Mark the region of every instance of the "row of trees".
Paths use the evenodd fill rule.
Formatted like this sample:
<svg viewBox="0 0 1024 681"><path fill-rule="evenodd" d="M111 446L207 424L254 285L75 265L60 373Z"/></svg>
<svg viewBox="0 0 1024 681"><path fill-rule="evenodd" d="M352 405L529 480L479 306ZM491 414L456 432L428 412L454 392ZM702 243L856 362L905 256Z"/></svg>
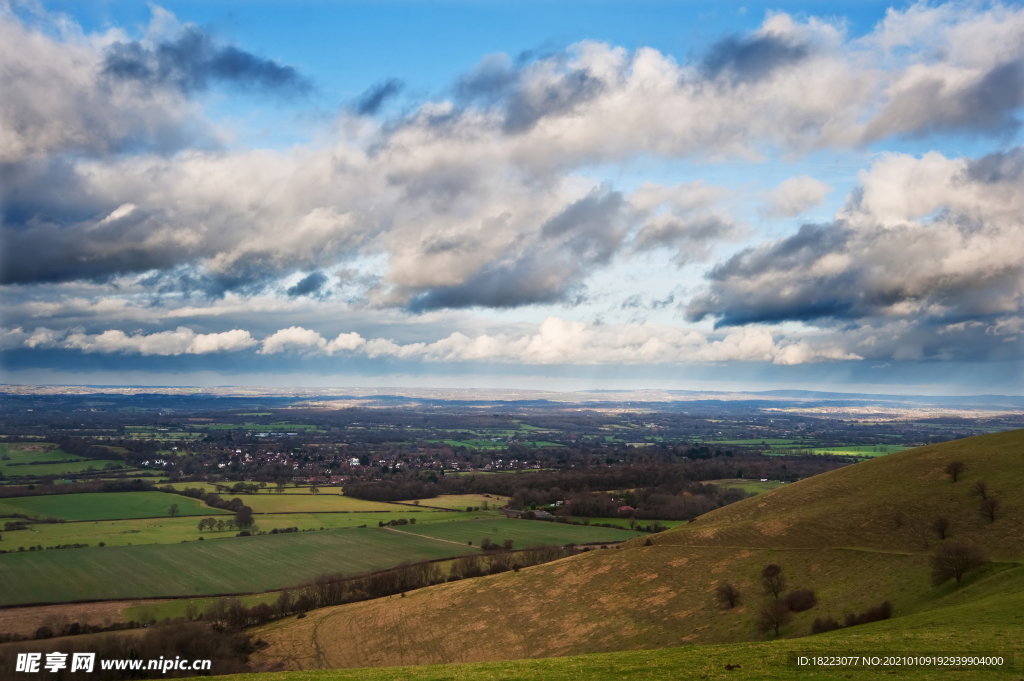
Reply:
<svg viewBox="0 0 1024 681"><path fill-rule="evenodd" d="M203 619L221 627L246 627L262 624L278 618L329 606L396 595L428 586L514 570L559 559L577 553L575 549L554 547L529 549L517 552L498 551L483 555L466 555L454 561L446 573L437 562L402 564L393 569L366 575L347 578L340 574L324 574L306 581L295 588L282 591L275 604L261 603L249 608L237 598L217 599L202 615L193 609L185 614L191 619Z"/></svg>

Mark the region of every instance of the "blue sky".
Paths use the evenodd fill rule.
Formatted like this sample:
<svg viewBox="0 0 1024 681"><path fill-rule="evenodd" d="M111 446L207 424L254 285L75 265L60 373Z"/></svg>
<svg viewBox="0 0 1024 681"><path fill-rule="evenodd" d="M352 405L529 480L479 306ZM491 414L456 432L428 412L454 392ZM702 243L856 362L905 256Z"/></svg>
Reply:
<svg viewBox="0 0 1024 681"><path fill-rule="evenodd" d="M533 386L555 389L659 387L734 389L785 387L958 394L1022 392L1024 158L1019 121L1024 98L1024 12L1019 4L743 3L480 2L476 3L93 3L12 4L0 10L5 107L0 107L0 247L0 333L3 380L10 383Z"/></svg>

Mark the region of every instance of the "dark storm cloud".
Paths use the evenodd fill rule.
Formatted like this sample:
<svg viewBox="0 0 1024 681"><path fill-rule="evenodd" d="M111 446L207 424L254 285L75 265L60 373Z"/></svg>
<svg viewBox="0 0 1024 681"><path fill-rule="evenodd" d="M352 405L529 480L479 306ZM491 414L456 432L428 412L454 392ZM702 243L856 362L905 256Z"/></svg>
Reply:
<svg viewBox="0 0 1024 681"><path fill-rule="evenodd" d="M113 225L99 232L80 226L64 228L52 223L33 223L29 229L17 230L5 227L0 229L0 284L20 284L82 280L105 281L119 274L139 273L155 269L167 269L189 257L189 249L170 246L155 249L142 243L150 231L135 220L125 219L122 225Z"/></svg>
<svg viewBox="0 0 1024 681"><path fill-rule="evenodd" d="M399 79L391 78L373 86L361 95L355 104L355 110L358 115L375 115L387 100L397 95L402 89L404 85Z"/></svg>
<svg viewBox="0 0 1024 681"><path fill-rule="evenodd" d="M599 190L569 206L541 227L537 241L518 251L493 259L458 285L437 288L414 295L408 306L412 312L446 308L488 307L509 308L532 304L560 302L571 304L579 298L584 282L594 268L606 264L620 247L625 233L626 201L619 192Z"/></svg>
<svg viewBox="0 0 1024 681"><path fill-rule="evenodd" d="M687 309L687 318L696 322L710 315L718 318L716 326L725 326L789 320L807 321L827 317L847 317L867 293L857 286L858 272L847 271L832 277L808 277L799 275L808 271L825 256L845 250L849 234L841 224L833 225L803 225L795 235L772 244L743 250L712 269L708 275L710 291L693 299ZM766 280L785 282L786 286L749 286L750 282Z"/></svg>
<svg viewBox="0 0 1024 681"><path fill-rule="evenodd" d="M871 122L865 134L866 141L875 141L893 134L921 136L949 131L965 130L986 134L1003 134L1020 128L1019 109L1024 103L1024 58L996 65L977 80L964 85L948 82L943 76L924 79L893 97Z"/></svg>
<svg viewBox="0 0 1024 681"><path fill-rule="evenodd" d="M156 86L172 86L186 93L206 90L215 81L270 91L305 93L311 89L311 83L294 68L252 54L232 46L217 46L209 35L194 27L186 27L177 39L160 43L151 49L139 42L119 42L110 46L104 61L104 74L114 79L134 81Z"/></svg>
<svg viewBox="0 0 1024 681"><path fill-rule="evenodd" d="M971 181L989 184L1020 180L1024 175L1024 149L1018 148L1007 152L1001 152L993 153L969 162L966 173L967 178Z"/></svg>
<svg viewBox="0 0 1024 681"><path fill-rule="evenodd" d="M317 271L309 274L293 286L287 289L286 293L290 297L294 297L317 294L323 286L328 281L328 277L321 272Z"/></svg>
<svg viewBox="0 0 1024 681"><path fill-rule="evenodd" d="M796 63L808 57L811 51L808 45L794 42L770 35L762 36L730 36L720 41L711 47L701 64L701 71L711 79L725 74L738 81L749 81L758 80L769 75L776 69Z"/></svg>
<svg viewBox="0 0 1024 681"><path fill-rule="evenodd" d="M490 57L482 61L474 70L458 79L453 88L456 98L466 103L478 102L497 107L504 115L503 130L506 134L516 134L528 131L539 121L545 117L570 113L578 106L598 96L605 89L605 84L586 70L565 68L566 54L545 57L539 62L527 63L518 61L514 64L509 60L501 57ZM556 77L540 79L531 77L531 70L552 71Z"/></svg>

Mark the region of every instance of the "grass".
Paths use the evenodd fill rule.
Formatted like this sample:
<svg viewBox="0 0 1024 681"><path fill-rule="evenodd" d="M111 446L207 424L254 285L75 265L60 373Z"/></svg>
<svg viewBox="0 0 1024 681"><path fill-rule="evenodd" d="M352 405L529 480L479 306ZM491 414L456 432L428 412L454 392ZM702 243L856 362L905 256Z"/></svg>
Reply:
<svg viewBox="0 0 1024 681"><path fill-rule="evenodd" d="M479 494L466 494L462 495L444 495L432 498L418 500L421 506L459 510L465 510L468 506L481 507L485 503L496 509L507 504L509 498ZM405 505L414 505L413 501L398 502Z"/></svg>
<svg viewBox="0 0 1024 681"><path fill-rule="evenodd" d="M709 480L705 482L727 489L741 489L749 494L758 494L774 490L785 484L777 481L771 481L763 482L759 480L737 479L723 479L721 480Z"/></svg>
<svg viewBox="0 0 1024 681"><path fill-rule="evenodd" d="M993 556L1014 560L1024 555L1024 467L1020 466L1024 432L1019 430L947 442L864 461L800 481L705 514L678 531L660 536L657 540L697 546L735 546L793 548L858 547L890 551L923 551L936 540L930 525L940 516L950 520L953 537L972 539L988 549ZM992 494L1002 501L1001 517L992 523L978 514L979 499L971 494L971 484L980 479L988 481ZM953 483L943 468L954 459L966 462L967 470L959 482Z"/></svg>
<svg viewBox="0 0 1024 681"><path fill-rule="evenodd" d="M228 513L222 510L210 508L196 499L158 492L121 492L117 493L99 493L52 495L29 497L6 498L0 504L0 513L21 513L40 518L53 517L71 521L91 521L142 518L169 517L170 506L178 504L180 516L216 515Z"/></svg>
<svg viewBox="0 0 1024 681"><path fill-rule="evenodd" d="M1020 667L1020 611L1024 604L1020 588L1013 596L981 595L975 602L952 605L909 616L808 638L715 645L677 645L658 650L634 650L550 658L478 663L269 673L232 677L249 681L484 681L570 679L609 681L624 679L799 679L842 680L854 678L888 678L892 672L856 672L841 668L809 670L797 668L788 663L791 655L804 653L847 654L854 652L972 652L989 651L1016 652L1016 667ZM895 678L928 679L1014 679L1020 676L998 671L930 669L900 669Z"/></svg>
<svg viewBox="0 0 1024 681"><path fill-rule="evenodd" d="M174 619L185 616L189 605L195 606L198 612L202 613L213 603L217 601L220 597L212 597L208 598L200 598L178 599L127 607L123 609L122 614L123 621L148 622L152 620ZM280 594L279 590L257 594L240 596L239 600L249 608L262 603L274 604Z"/></svg>
<svg viewBox="0 0 1024 681"><path fill-rule="evenodd" d="M319 574L341 572L348 574L387 568L402 562L445 558L473 551L468 547L460 547L413 534L370 528L254 537L182 544L57 550L0 555L0 584L18 584L18 589L0 589L0 605L102 599L155 598L267 591L289 586Z"/></svg>
<svg viewBox="0 0 1024 681"><path fill-rule="evenodd" d="M498 519L458 520L403 527L403 531L462 544L472 541L476 546L486 537L499 544L506 539L512 539L516 548L524 548L541 545L562 545L574 543L619 542L642 534L634 531L540 521L533 521L502 518Z"/></svg>
<svg viewBox="0 0 1024 681"><path fill-rule="evenodd" d="M0 459L0 470L7 478L20 476L35 477L46 475L58 475L81 472L91 469L102 470L109 465L123 467L125 463L121 460L107 459L101 460L85 459L65 452L59 449L47 449L56 446L46 442L24 442L20 443L0 443L0 457L10 457L5 459Z"/></svg>
<svg viewBox="0 0 1024 681"><path fill-rule="evenodd" d="M256 513L327 512L384 512L402 510L395 504L363 500L334 494L313 495L287 494L270 494L262 493L254 495L237 495ZM236 495L229 493L220 495L225 498L232 498Z"/></svg>
<svg viewBox="0 0 1024 681"><path fill-rule="evenodd" d="M47 546L80 543L96 546L101 542L109 546L141 545L158 543L169 544L198 540L201 535L206 540L228 538L233 540L237 530L210 531L198 532L197 516L172 518L106 520L102 521L56 524L37 524L24 531L2 532L0 550L15 551L20 547L39 545ZM362 525L373 527L396 518L416 519L417 524L449 520L455 514L429 509L415 510L381 513L298 513L258 515L256 528L263 531L295 527L301 530L337 529L356 528ZM228 518L211 513L211 517ZM473 517L463 513L463 517Z"/></svg>

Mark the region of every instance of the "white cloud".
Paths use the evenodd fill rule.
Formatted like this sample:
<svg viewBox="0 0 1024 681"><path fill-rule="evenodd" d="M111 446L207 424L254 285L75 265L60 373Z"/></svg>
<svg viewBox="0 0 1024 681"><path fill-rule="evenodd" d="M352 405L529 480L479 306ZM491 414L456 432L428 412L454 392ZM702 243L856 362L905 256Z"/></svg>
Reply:
<svg viewBox="0 0 1024 681"><path fill-rule="evenodd" d="M71 331L61 341L53 334L48 336L46 344L71 349L77 349L87 353L117 353L168 356L187 354L203 354L243 350L255 346L256 342L247 331L236 329L222 333L198 334L188 327L179 327L175 330L148 334L140 333L129 335L120 330L109 330L93 335L78 331Z"/></svg>
<svg viewBox="0 0 1024 681"><path fill-rule="evenodd" d="M831 186L805 175L786 179L768 195L768 203L761 212L767 216L773 218L780 218L793 217L802 213L809 209L822 204L826 196L833 190Z"/></svg>

